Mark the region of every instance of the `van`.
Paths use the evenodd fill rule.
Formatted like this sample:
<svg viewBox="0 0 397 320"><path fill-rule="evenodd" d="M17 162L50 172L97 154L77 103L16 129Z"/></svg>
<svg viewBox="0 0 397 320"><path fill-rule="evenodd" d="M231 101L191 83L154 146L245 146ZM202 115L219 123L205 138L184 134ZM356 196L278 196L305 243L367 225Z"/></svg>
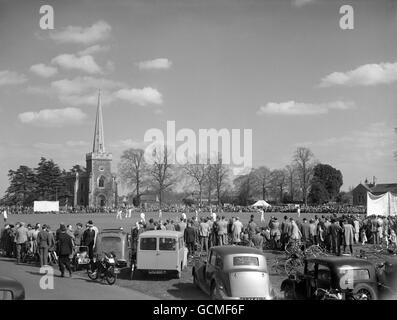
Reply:
<svg viewBox="0 0 397 320"><path fill-rule="evenodd" d="M117 262L117 267L122 268L127 267L128 263L130 260L130 251L128 239L128 234L120 228L118 229L104 229L98 234L96 242L95 251L100 255L104 252L108 253L112 252L115 254Z"/></svg>
<svg viewBox="0 0 397 320"><path fill-rule="evenodd" d="M182 270L185 264L184 261L185 251L183 233L178 231L160 230L145 231L139 235L138 240L135 265L131 269L133 274L136 271L153 272L157 273L161 271L176 273L177 278L180 278Z"/></svg>

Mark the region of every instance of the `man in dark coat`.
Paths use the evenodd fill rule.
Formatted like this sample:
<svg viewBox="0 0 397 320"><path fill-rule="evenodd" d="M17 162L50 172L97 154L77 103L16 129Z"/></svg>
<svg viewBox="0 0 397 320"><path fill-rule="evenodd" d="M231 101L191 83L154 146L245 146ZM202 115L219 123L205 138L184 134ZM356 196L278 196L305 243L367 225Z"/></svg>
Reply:
<svg viewBox="0 0 397 320"><path fill-rule="evenodd" d="M196 234L196 230L192 227L192 223L193 222L189 221L187 226L184 232L184 238L186 245L187 249L188 247L189 253L187 253L191 256L194 256L195 250Z"/></svg>
<svg viewBox="0 0 397 320"><path fill-rule="evenodd" d="M84 232L82 241L83 245L88 247L88 251L89 257L91 261L93 260L94 252L94 246L95 242L96 234L95 230L93 228L93 224L89 223L87 223L87 228Z"/></svg>
<svg viewBox="0 0 397 320"><path fill-rule="evenodd" d="M70 265L70 258L72 254L73 250L73 245L72 238L68 235L66 231L66 227L64 225L60 227L60 232L58 235L57 247L57 251L59 256L59 266L61 274L61 277L64 277L65 268L65 266L69 273L69 276L72 277L72 271Z"/></svg>
<svg viewBox="0 0 397 320"><path fill-rule="evenodd" d="M42 267L48 263L48 251L50 244L50 238L49 234L46 229L48 228L45 224L42 226L42 230L38 233L37 239L37 243L39 251L40 261L40 267Z"/></svg>
<svg viewBox="0 0 397 320"><path fill-rule="evenodd" d="M341 253L341 247L340 249L341 243L340 239L341 237L342 229L338 222L334 219L331 220L331 224L329 227L329 236L330 234L332 252L335 254L340 255Z"/></svg>

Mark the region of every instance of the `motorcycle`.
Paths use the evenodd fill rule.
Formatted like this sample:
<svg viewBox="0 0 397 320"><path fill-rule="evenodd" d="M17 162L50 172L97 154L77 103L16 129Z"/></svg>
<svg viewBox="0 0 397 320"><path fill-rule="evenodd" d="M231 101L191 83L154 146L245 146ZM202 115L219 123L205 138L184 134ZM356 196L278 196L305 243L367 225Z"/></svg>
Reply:
<svg viewBox="0 0 397 320"><path fill-rule="evenodd" d="M116 255L112 252L110 253L103 253L102 258L98 259L97 257L94 257L90 268L87 269L87 273L88 277L92 280L96 280L99 278L106 281L109 285L113 285L116 282L117 276L121 271L116 267L117 260L116 262Z"/></svg>

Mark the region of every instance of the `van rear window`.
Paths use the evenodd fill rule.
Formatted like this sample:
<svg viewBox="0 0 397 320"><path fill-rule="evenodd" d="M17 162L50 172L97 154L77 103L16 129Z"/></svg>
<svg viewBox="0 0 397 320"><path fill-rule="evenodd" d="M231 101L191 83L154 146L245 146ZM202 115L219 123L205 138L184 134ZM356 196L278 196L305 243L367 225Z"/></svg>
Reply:
<svg viewBox="0 0 397 320"><path fill-rule="evenodd" d="M233 258L233 266L259 266L259 261L258 257L252 256L236 256L234 257Z"/></svg>
<svg viewBox="0 0 397 320"><path fill-rule="evenodd" d="M153 237L154 238L141 238L140 241L140 250L156 250L156 242L157 238Z"/></svg>
<svg viewBox="0 0 397 320"><path fill-rule="evenodd" d="M175 238L159 238L159 250L164 251L175 251L176 249L177 242Z"/></svg>

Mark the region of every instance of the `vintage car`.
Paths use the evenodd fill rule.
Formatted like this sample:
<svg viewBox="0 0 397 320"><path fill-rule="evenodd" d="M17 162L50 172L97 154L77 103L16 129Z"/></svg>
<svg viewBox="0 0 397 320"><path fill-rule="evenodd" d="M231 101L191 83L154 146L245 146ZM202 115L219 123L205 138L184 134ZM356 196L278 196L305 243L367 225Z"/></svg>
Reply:
<svg viewBox="0 0 397 320"><path fill-rule="evenodd" d="M153 230L151 231L145 231L138 236L138 242L136 248L136 253L132 253L134 258L131 263L131 279L137 272L154 273L172 273L176 274L177 278L181 278L182 269L184 268L185 250L183 235L184 234L178 231L160 230Z"/></svg>
<svg viewBox="0 0 397 320"><path fill-rule="evenodd" d="M24 300L25 298L25 290L21 283L20 283L16 280L8 277L0 276L0 300Z"/></svg>
<svg viewBox="0 0 397 320"><path fill-rule="evenodd" d="M100 256L102 252L109 253L113 252L116 255L117 267L122 268L127 267L130 260L130 251L128 238L128 234L121 229L104 229L100 231L97 237L95 249L96 253Z"/></svg>
<svg viewBox="0 0 397 320"><path fill-rule="evenodd" d="M197 260L192 269L193 283L213 299L273 299L274 295L269 278L269 274L265 254L260 250L251 247L233 246L217 246L210 249L206 260Z"/></svg>
<svg viewBox="0 0 397 320"><path fill-rule="evenodd" d="M299 274L283 281L281 285L281 289L286 299L317 299L316 293L317 289L322 289L336 291L346 294L350 294L358 299L364 298L370 300L375 300L379 298L379 289L376 269L373 263L365 259L351 257L333 256L310 258L305 261L303 274Z"/></svg>

